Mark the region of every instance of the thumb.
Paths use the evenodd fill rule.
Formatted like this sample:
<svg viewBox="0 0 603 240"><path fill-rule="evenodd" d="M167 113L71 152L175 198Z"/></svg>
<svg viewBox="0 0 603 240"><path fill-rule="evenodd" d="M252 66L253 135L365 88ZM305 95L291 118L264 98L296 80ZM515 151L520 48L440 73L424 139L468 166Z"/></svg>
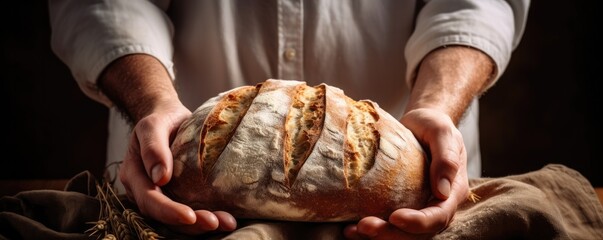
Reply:
<svg viewBox="0 0 603 240"><path fill-rule="evenodd" d="M465 149L461 139L457 140L446 138L441 138L434 144L430 145L432 159L430 167L430 179L432 191L437 198L443 200L447 199L450 195L453 181L458 173L459 169L463 164L465 153Z"/></svg>
<svg viewBox="0 0 603 240"><path fill-rule="evenodd" d="M169 144L169 132L165 132L167 128L155 125L151 127L146 120L141 120L137 125L133 133L133 141L137 141L140 150L140 154L146 173L155 185L161 186L166 184L170 180L173 167L172 156Z"/></svg>

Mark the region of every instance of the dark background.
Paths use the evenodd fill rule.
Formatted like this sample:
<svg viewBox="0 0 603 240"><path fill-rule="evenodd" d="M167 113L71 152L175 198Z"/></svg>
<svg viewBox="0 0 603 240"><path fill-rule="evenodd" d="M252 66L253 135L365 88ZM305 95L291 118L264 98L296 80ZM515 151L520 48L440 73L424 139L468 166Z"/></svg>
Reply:
<svg viewBox="0 0 603 240"><path fill-rule="evenodd" d="M595 11L599 10L597 1L532 1L524 38L515 52L505 73L496 85L481 98L481 143L483 155L483 176L496 177L536 170L550 163L563 164L578 171L588 178L594 186L603 187L601 143L601 107L597 104L602 98L600 74L596 70L601 67L599 50L601 46L600 25L595 22ZM99 177L102 173L105 156L107 111L105 107L89 99L79 90L68 69L50 50L50 32L46 1L9 1L3 4L2 27L2 101L7 107L2 115L4 125L3 138L3 161L0 167L0 179L67 179L84 170L89 170Z"/></svg>

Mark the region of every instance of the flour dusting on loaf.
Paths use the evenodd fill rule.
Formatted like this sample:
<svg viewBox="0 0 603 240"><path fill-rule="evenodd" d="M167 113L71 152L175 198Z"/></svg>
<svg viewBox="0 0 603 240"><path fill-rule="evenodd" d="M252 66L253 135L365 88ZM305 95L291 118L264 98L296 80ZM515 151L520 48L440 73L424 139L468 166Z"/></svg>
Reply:
<svg viewBox="0 0 603 240"><path fill-rule="evenodd" d="M242 118L246 113L252 101L257 94L260 84L256 87L249 86L239 88L225 95L213 108L206 118L203 125L199 142L199 146L198 157L201 164L201 168L206 176L210 173L217 159L228 143L228 142Z"/></svg>
<svg viewBox="0 0 603 240"><path fill-rule="evenodd" d="M172 145L174 160L174 173L171 181L162 190L174 200L198 209L226 211L239 218L303 221L352 221L367 216L377 216L385 219L395 210L401 208L423 208L430 194L426 177L427 166L426 155L410 131L371 100L356 101L346 96L342 89L324 84L310 86L301 81L269 79L255 86L245 86L229 90L210 99L196 109L191 118L182 124Z"/></svg>

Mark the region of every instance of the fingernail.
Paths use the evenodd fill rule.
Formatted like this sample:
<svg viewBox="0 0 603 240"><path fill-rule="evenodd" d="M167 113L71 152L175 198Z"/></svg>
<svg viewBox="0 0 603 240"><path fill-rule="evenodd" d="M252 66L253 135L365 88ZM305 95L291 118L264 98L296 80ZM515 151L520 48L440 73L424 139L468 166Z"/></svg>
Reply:
<svg viewBox="0 0 603 240"><path fill-rule="evenodd" d="M157 183L158 182L162 179L164 172L164 167L160 165L157 165L152 168L151 176L153 183Z"/></svg>
<svg viewBox="0 0 603 240"><path fill-rule="evenodd" d="M445 178L443 178L439 180L438 185L438 191L443 195L447 197L449 196L450 192L450 182Z"/></svg>

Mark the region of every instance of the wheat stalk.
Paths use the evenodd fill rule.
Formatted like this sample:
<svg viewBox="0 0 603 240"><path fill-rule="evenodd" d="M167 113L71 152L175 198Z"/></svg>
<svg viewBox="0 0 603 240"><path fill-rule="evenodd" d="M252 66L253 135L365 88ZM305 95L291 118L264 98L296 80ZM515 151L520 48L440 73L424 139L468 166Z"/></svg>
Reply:
<svg viewBox="0 0 603 240"><path fill-rule="evenodd" d="M470 191L467 197L467 199L473 203L477 203L481 198L481 197L472 191Z"/></svg>
<svg viewBox="0 0 603 240"><path fill-rule="evenodd" d="M117 196L112 186L112 181L103 181L102 186L96 182L97 195L96 196L100 203L99 219L95 222L87 222L87 224L93 224L93 226L84 232L90 236L97 236L97 240L102 237L102 240L127 240L136 238L142 240L154 240L163 238L150 227L138 213L131 209L126 208Z"/></svg>
<svg viewBox="0 0 603 240"><path fill-rule="evenodd" d="M116 238L115 235L111 234L107 234L101 239L104 240L117 240L117 236Z"/></svg>
<svg viewBox="0 0 603 240"><path fill-rule="evenodd" d="M153 240L163 238L155 232L152 228L145 223L143 218L137 213L134 210L126 208L117 197L117 196L113 189L109 187L109 190L111 194L123 210L122 215L131 228L133 229L140 240Z"/></svg>
<svg viewBox="0 0 603 240"><path fill-rule="evenodd" d="M101 232L104 233L107 231L107 223L105 220L99 219L98 221L94 222L87 222L87 224L94 224L94 226L86 230L84 233L90 233L89 236L92 236L97 235L100 237Z"/></svg>

